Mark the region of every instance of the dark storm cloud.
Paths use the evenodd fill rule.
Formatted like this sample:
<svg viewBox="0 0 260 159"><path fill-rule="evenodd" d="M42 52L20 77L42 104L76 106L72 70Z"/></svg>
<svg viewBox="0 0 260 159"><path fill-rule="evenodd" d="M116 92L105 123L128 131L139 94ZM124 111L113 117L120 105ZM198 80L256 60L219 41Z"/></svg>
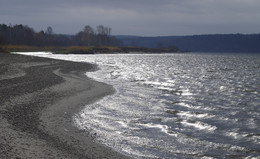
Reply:
<svg viewBox="0 0 260 159"><path fill-rule="evenodd" d="M222 33L258 33L260 26L259 10L260 4L260 0L171 0L85 0L25 0L0 0L1 4L0 9L0 23L27 24L38 30L45 29L49 26L52 26L55 32L62 33L68 33L73 34L81 30L86 24L94 26L101 24L111 27L113 34L157 35L172 35L195 34Z"/></svg>

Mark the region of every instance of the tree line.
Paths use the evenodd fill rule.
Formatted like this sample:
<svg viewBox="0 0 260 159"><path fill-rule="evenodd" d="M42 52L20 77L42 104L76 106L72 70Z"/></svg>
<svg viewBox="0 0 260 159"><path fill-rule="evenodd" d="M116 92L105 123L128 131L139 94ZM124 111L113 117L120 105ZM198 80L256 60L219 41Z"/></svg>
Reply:
<svg viewBox="0 0 260 159"><path fill-rule="evenodd" d="M70 35L54 34L52 27L49 27L44 31L37 32L32 28L26 25L11 25L7 26L6 24L0 24L0 45L18 45L41 46L71 46L75 45L82 46L116 46L120 45L120 41L115 38L116 37L111 36L111 28L101 25L97 26L96 30L92 28L92 27L88 25L84 27L82 31L78 32L76 35Z"/></svg>
<svg viewBox="0 0 260 159"><path fill-rule="evenodd" d="M100 25L97 26L96 30L94 30L91 26L87 25L88 26L85 26L83 30L76 34L73 39L76 44L80 46L117 46L121 45L121 42L117 39L115 37L111 36L111 28Z"/></svg>

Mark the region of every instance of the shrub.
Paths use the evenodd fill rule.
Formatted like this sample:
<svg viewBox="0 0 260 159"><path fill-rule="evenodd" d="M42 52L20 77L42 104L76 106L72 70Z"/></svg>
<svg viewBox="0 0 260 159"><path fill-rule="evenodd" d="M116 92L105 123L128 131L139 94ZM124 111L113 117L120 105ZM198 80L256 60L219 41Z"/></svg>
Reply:
<svg viewBox="0 0 260 159"><path fill-rule="evenodd" d="M90 47L76 46L71 46L73 47L69 47L66 51L67 53L78 54L94 54L94 50Z"/></svg>

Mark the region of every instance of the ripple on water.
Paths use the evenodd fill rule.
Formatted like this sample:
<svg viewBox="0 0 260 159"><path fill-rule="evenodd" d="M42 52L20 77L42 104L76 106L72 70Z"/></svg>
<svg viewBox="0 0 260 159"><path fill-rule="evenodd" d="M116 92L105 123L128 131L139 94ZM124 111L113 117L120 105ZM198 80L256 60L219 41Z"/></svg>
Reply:
<svg viewBox="0 0 260 159"><path fill-rule="evenodd" d="M36 56L41 56L74 61L89 62L98 64L101 69L95 72L88 72L87 76L103 82L109 83L115 87L117 91L113 96L106 97L96 103L89 105L77 115L74 118L75 122L80 129L87 129L95 137L97 141L111 147L120 152L131 156L135 158L227 158L233 156L237 158L257 158L260 154L259 146L260 140L259 134L260 130L259 122L260 118L259 102L260 104L259 87L260 83L259 70L260 63L259 56L201 55L184 54L180 55L90 55L65 55L39 54Z"/></svg>

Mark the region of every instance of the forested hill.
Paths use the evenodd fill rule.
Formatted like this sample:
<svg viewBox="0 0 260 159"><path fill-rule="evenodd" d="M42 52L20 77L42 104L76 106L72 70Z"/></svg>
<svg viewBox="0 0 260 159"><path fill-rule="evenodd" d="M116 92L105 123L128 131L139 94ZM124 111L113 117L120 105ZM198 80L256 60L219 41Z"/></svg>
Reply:
<svg viewBox="0 0 260 159"><path fill-rule="evenodd" d="M105 46L109 45L110 46L118 45L121 43L111 35L111 28L100 25L95 29L92 28L88 25L83 28L83 30L74 35L70 35L54 34L52 27L49 27L44 31L37 32L32 28L26 25L11 25L7 26L6 24L0 24L0 45L16 45L39 46L70 46L74 45L81 46Z"/></svg>
<svg viewBox="0 0 260 159"><path fill-rule="evenodd" d="M215 34L213 35L204 35L182 36L173 36L151 37L129 36L116 36L124 45L129 46L136 46L156 48L176 46L182 51L199 52L234 52L241 53L245 52L250 53L260 53L260 34L251 34L247 35L243 34Z"/></svg>
<svg viewBox="0 0 260 159"><path fill-rule="evenodd" d="M146 48L163 48L172 49L177 52L181 51L198 52L221 52L252 53L260 53L260 34L224 34L204 35L182 36L170 36L152 37L130 36L111 36L111 28L100 25L95 29L87 25L80 31L74 35L62 35L54 33L51 27L47 27L46 31L35 32L34 29L22 24L18 25L10 25L0 24L0 46L9 45L22 45L43 47L46 46L129 46L136 47L139 51L141 47Z"/></svg>
<svg viewBox="0 0 260 159"><path fill-rule="evenodd" d="M180 52L178 48L174 47L168 48L155 48L133 47L123 47L121 41L111 35L111 28L102 25L98 25L95 29L88 25L83 28L83 30L74 35L70 35L54 34L52 27L49 27L44 31L37 32L32 28L26 25L12 25L0 24L0 51L2 52L37 51L51 51L57 53L70 53L83 54L106 53L127 53L131 52L150 53L163 53L167 52L169 53L176 52Z"/></svg>

